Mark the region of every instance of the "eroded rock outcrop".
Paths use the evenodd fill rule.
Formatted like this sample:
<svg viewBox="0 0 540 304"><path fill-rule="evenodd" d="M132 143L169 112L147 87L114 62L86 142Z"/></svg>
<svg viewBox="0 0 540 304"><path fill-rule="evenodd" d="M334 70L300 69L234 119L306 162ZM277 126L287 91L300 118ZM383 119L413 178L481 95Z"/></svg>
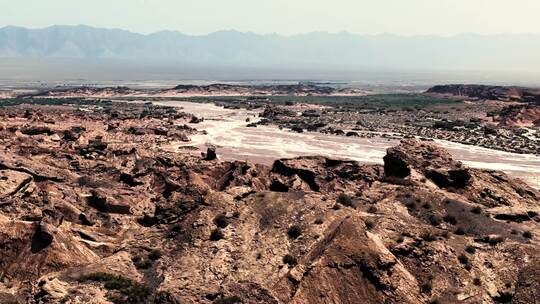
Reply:
<svg viewBox="0 0 540 304"><path fill-rule="evenodd" d="M426 92L429 93L451 95L461 97L475 98L479 99L490 100L517 101L534 102L540 102L540 90L536 89L511 86L495 86L483 85L461 84L454 84L452 85L438 85L431 88Z"/></svg>
<svg viewBox="0 0 540 304"><path fill-rule="evenodd" d="M276 187L284 189L301 190L309 190L318 192L322 190L325 192L347 187L360 187L364 184L370 184L381 178L381 169L377 166L370 166L362 165L357 162L351 161L326 158L318 157L302 157L291 159L284 159L275 161L271 170Z"/></svg>
<svg viewBox="0 0 540 304"><path fill-rule="evenodd" d="M411 174L411 170L415 170L421 173L432 181L441 188L447 188L451 187L458 188L464 188L470 183L471 175L468 168L464 168L461 162L453 160L452 156L446 151L432 144L420 141L412 140L408 140L402 142L399 146L390 148L384 158L385 166L384 168L386 177L398 177L402 178L407 177Z"/></svg>
<svg viewBox="0 0 540 304"><path fill-rule="evenodd" d="M518 106L507 107L499 112L496 118L500 126L509 127L536 127L540 126L540 105L529 105L525 106L522 105Z"/></svg>

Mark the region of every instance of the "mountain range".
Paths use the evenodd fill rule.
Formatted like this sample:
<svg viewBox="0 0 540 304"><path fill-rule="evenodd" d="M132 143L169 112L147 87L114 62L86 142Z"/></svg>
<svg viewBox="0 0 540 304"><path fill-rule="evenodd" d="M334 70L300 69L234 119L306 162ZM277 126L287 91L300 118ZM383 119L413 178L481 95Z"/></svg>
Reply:
<svg viewBox="0 0 540 304"><path fill-rule="evenodd" d="M165 31L145 35L117 29L103 29L80 25L76 26L53 26L41 29L32 29L10 26L0 28L0 58L22 59L26 58L55 59L118 60L145 64L154 63L204 67L281 68L312 68L316 69L355 68L359 67L427 70L526 71L538 70L540 66L540 35L530 34L505 34L495 35L461 34L447 37L437 36L399 36L390 34L370 35L360 35L348 33L326 33L318 32L289 36L270 34L264 35L231 31L221 31L201 36L186 35L179 32Z"/></svg>

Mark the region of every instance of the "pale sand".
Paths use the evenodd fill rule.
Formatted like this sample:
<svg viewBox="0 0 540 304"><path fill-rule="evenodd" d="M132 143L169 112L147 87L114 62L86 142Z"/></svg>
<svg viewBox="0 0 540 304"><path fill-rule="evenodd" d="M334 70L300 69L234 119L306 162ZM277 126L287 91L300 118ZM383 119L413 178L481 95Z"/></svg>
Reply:
<svg viewBox="0 0 540 304"><path fill-rule="evenodd" d="M196 146L203 150L207 145L214 145L218 147L218 153L221 159L228 160L249 160L260 163L271 164L275 159L309 155L321 155L356 160L360 162L381 164L387 148L398 144L400 140L392 139L376 138L372 139L339 136L308 132L301 134L279 129L273 126L260 126L256 128L246 128L246 118L256 122L258 112L241 109L226 109L210 104L172 101L158 103L164 105L184 107L184 111L205 118L205 122L190 125L200 130L206 130L209 134L191 136L192 141L188 143L176 143L169 148L174 151L179 151L186 153L199 154L200 151L187 151L178 148L182 146ZM535 188L540 188L540 156L517 154L445 141L435 140L439 145L449 151L454 157L470 167L486 169L501 170L514 177L521 178Z"/></svg>

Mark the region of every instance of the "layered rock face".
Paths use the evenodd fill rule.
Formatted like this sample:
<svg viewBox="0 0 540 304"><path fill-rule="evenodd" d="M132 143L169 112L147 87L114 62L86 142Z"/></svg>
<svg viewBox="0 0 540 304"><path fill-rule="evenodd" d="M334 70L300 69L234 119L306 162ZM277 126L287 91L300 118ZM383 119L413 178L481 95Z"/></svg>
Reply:
<svg viewBox="0 0 540 304"><path fill-rule="evenodd" d="M276 160L272 167L245 162L224 162L212 157L191 156L162 151L156 143L166 135L122 133L130 119L109 130L104 122L115 123L107 114L90 114L95 123L86 122L86 128L62 133L63 125L49 124L52 134L42 133L33 135L10 131L29 122L20 108L0 108L6 119L1 132L0 178L0 302L37 303L352 303L534 303L540 296L537 286L540 263L539 193L518 180L509 179L504 173L466 168L445 151L429 142L410 140L388 150L384 165L365 165L352 161L313 157ZM62 118L66 121L76 121L79 113L60 107L51 112L45 107L34 107L42 118ZM118 142L118 133L127 134L124 142ZM154 120L144 120L149 127L156 127ZM140 142L133 147L129 145L136 137ZM84 138L94 138L88 143L83 142Z"/></svg>

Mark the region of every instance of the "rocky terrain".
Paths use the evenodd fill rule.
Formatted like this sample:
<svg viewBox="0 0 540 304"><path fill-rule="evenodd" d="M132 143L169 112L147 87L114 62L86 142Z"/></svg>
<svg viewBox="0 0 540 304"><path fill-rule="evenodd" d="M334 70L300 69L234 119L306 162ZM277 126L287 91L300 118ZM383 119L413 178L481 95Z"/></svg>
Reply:
<svg viewBox="0 0 540 304"><path fill-rule="evenodd" d="M165 142L189 140L189 135L200 132L184 125L195 117L172 108L140 104L94 102L89 104L55 105L16 105L0 107L0 302L19 303L534 303L539 301L540 251L540 193L518 180L511 179L502 172L466 168L445 151L426 141L408 140L389 150L382 165L365 165L356 162L315 156L276 160L272 166L219 160L219 149L211 149L200 157L162 151L160 147Z"/></svg>
<svg viewBox="0 0 540 304"><path fill-rule="evenodd" d="M538 131L540 119L540 105L536 103L540 91L530 88L475 85L444 85L436 86L421 94L370 94L364 90L331 87L300 83L291 85L246 85L214 84L202 86L192 85L181 85L168 89L133 89L126 87L74 87L45 89L38 92L20 94L18 99L63 99L67 98L102 99L115 99L137 101L187 100L197 102L211 102L231 108L264 109L261 124L274 124L297 132L314 131L330 134L349 136L405 138L410 137L420 137L443 140L521 154L540 154L540 135ZM250 122L250 127L258 124Z"/></svg>
<svg viewBox="0 0 540 304"><path fill-rule="evenodd" d="M257 124L273 124L290 129L295 132L314 131L329 134L346 136L371 138L378 137L395 138L399 139L417 137L445 140L458 143L478 146L515 153L523 153L540 155L540 132L538 132L538 106L510 106L491 101L482 101L473 103L465 102L425 105L413 108L409 107L389 108L382 106L378 108L363 108L359 106L347 107L337 105L323 108L315 106L307 106L299 112L294 105L267 105L265 109L261 114L262 120Z"/></svg>
<svg viewBox="0 0 540 304"><path fill-rule="evenodd" d="M528 88L513 86L498 86L463 84L455 84L451 85L438 85L431 88L426 93L439 94L471 98L483 100L521 101L524 102L533 102L540 103L540 89Z"/></svg>
<svg viewBox="0 0 540 304"><path fill-rule="evenodd" d="M498 117L499 125L503 126L512 127L520 126L523 127L540 127L540 105L518 105L504 108L498 113Z"/></svg>
<svg viewBox="0 0 540 304"><path fill-rule="evenodd" d="M195 85L181 85L168 89L133 89L126 87L73 87L48 89L37 92L20 94L18 98L51 98L55 99L70 98L141 100L158 100L184 98L197 102L213 102L227 107L266 108L261 124L270 123L299 132L307 130L340 135L368 137L380 136L401 138L416 136L478 146L515 153L540 154L540 135L538 131L540 120L539 90L514 86L460 85L440 85L432 87L423 94L372 94L362 90L347 88L338 88L299 83L291 85L246 85L214 84L201 86Z"/></svg>
<svg viewBox="0 0 540 304"><path fill-rule="evenodd" d="M529 88L513 86L465 85L440 85L430 88L426 94L431 94L455 97L467 98L473 101L500 101L512 103L509 105L505 105L491 112L487 111L487 113L494 117L494 121L499 127L508 128L515 130L520 127L536 127L540 126L540 89L536 88Z"/></svg>

